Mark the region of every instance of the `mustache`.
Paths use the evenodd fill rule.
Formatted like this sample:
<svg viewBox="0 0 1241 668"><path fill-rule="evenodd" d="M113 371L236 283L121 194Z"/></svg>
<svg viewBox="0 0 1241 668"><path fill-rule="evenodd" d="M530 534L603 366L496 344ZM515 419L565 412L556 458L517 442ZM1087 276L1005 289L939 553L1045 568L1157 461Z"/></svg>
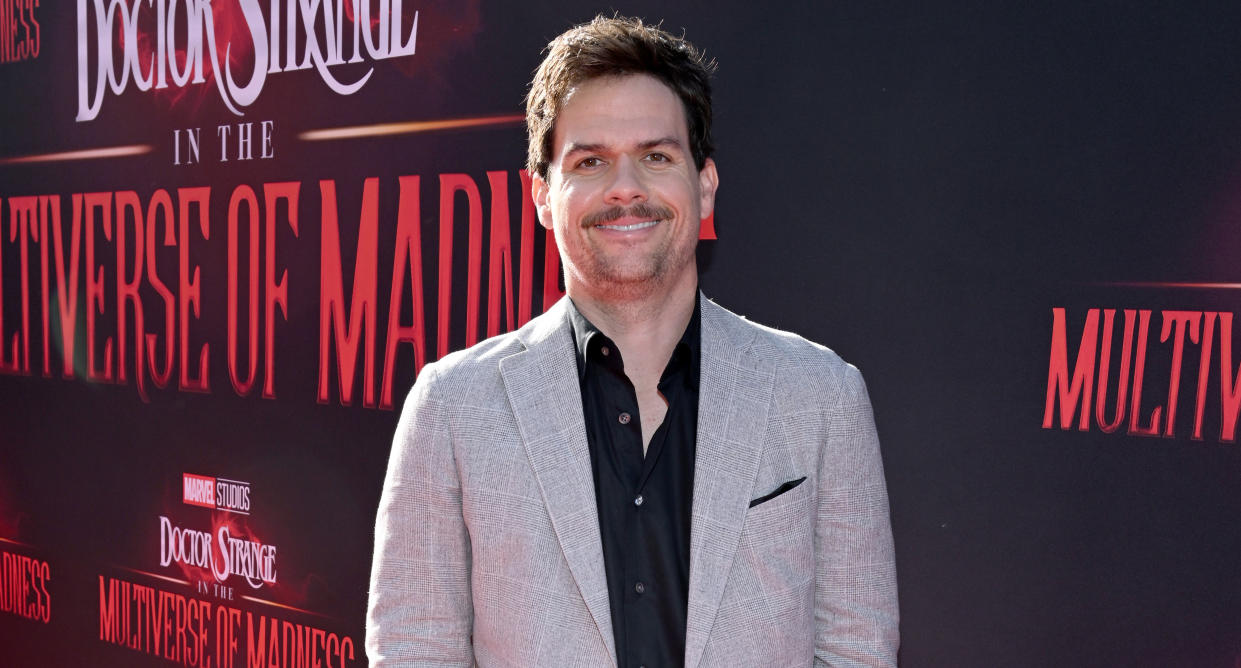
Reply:
<svg viewBox="0 0 1241 668"><path fill-rule="evenodd" d="M652 220L664 220L672 218L674 214L669 208L644 202L627 207L617 205L586 215L582 221L582 227L587 228L603 224L608 224L626 217L631 217Z"/></svg>

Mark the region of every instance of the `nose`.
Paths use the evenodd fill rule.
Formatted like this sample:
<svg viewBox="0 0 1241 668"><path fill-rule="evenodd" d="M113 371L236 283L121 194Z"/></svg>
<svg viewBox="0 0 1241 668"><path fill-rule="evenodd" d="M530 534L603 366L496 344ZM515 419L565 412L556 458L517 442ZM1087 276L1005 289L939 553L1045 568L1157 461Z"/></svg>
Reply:
<svg viewBox="0 0 1241 668"><path fill-rule="evenodd" d="M628 156L622 156L614 162L611 172L611 179L605 194L605 199L609 204L626 205L647 200L647 189L640 166L637 162Z"/></svg>

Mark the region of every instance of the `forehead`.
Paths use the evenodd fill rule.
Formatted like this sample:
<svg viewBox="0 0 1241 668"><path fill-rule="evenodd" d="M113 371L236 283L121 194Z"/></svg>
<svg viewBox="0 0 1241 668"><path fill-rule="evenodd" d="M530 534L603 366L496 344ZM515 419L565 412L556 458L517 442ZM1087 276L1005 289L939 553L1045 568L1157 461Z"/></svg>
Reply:
<svg viewBox="0 0 1241 668"><path fill-rule="evenodd" d="M553 133L553 160L562 155L564 147L570 144L600 146L618 150L665 137L675 138L688 148L688 131L684 105L669 87L654 77L644 74L594 78L578 84L568 94L558 113Z"/></svg>

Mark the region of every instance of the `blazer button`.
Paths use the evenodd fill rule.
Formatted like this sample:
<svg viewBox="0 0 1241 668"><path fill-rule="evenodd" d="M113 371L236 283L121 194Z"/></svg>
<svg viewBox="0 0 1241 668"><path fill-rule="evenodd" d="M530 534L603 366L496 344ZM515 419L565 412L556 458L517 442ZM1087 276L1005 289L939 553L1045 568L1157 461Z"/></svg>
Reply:
<svg viewBox="0 0 1241 668"><path fill-rule="evenodd" d="M621 412L618 417L619 424L626 425L631 421L631 415L627 412Z"/></svg>
<svg viewBox="0 0 1241 668"><path fill-rule="evenodd" d="M641 582L637 582L634 586L634 591L638 594L643 594L645 591L645 585Z"/></svg>

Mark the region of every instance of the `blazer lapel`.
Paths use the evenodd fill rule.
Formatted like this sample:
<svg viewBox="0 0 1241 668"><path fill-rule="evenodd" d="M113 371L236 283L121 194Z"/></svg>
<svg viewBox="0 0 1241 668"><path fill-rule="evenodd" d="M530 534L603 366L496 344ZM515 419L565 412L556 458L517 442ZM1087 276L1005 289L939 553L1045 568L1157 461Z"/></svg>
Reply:
<svg viewBox="0 0 1241 668"><path fill-rule="evenodd" d="M573 577L614 661L616 656L591 466L569 323L565 297L518 335L527 350L501 360L499 367L513 412L554 529Z"/></svg>
<svg viewBox="0 0 1241 668"><path fill-rule="evenodd" d="M775 374L765 360L756 359L747 349L757 332L738 317L702 297L701 302L702 327L699 407L690 548L690 572L685 659L685 667L695 668L701 660L734 558L759 465Z"/></svg>

